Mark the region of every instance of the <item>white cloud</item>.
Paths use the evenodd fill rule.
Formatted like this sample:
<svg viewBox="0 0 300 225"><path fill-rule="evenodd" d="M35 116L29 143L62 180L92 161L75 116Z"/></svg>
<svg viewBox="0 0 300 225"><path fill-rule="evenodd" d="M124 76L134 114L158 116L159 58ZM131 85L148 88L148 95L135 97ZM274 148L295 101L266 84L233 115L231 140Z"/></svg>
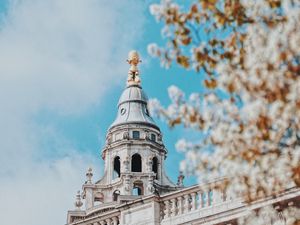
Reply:
<svg viewBox="0 0 300 225"><path fill-rule="evenodd" d="M1 224L6 225L41 225L46 224L53 225L66 223L66 217L67 209L72 209L75 207L71 204L74 202L76 191L81 189L80 185L84 179L84 172L87 167L87 162L91 163L96 161L90 156L76 154L71 157L66 157L49 163L30 163L24 171L20 170L18 175L13 179L3 179L1 183L1 193L0 195L2 203L0 207L1 213Z"/></svg>
<svg viewBox="0 0 300 225"><path fill-rule="evenodd" d="M83 153L60 133L58 128L50 125L45 127L35 123L35 115L45 111L50 111L55 114L71 115L84 113L92 106L99 103L108 89L125 82L128 67L125 63L128 50L134 47L142 32L143 22L143 6L141 1L77 0L11 0L9 9L0 28L0 172L0 209L1 225L49 225L64 224L66 217L66 211L72 204L77 189L81 186L86 168L90 165L94 165L99 171L100 160L96 156ZM40 144L46 138L51 145L47 146Z"/></svg>

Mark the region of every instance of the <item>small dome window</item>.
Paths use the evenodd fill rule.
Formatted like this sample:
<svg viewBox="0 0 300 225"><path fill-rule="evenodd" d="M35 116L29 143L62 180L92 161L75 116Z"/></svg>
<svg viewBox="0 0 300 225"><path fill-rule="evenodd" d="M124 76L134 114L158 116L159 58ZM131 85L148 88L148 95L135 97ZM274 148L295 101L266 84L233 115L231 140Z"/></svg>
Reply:
<svg viewBox="0 0 300 225"><path fill-rule="evenodd" d="M133 131L132 134L133 139L140 139L140 132L138 131Z"/></svg>
<svg viewBox="0 0 300 225"><path fill-rule="evenodd" d="M124 108L123 107L120 111L121 115L124 115L126 113L126 109Z"/></svg>
<svg viewBox="0 0 300 225"><path fill-rule="evenodd" d="M150 140L155 142L156 140L156 135L152 133L150 137Z"/></svg>

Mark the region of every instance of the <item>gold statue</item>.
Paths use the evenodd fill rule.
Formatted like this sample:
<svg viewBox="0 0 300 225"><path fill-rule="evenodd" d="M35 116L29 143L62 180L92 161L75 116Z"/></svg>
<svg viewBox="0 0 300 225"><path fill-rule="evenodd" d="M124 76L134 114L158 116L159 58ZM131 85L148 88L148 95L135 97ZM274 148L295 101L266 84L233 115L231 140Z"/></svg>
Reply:
<svg viewBox="0 0 300 225"><path fill-rule="evenodd" d="M127 81L128 85L134 84L138 84L140 83L139 72L137 65L142 61L139 58L139 54L134 50L133 50L129 52L127 62L131 65L129 70L128 73L128 77Z"/></svg>

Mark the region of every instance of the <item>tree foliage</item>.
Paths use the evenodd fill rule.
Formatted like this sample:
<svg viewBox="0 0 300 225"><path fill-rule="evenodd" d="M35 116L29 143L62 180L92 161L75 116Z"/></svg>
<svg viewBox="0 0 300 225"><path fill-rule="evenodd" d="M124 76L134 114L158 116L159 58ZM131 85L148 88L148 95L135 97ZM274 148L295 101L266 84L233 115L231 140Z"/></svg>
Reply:
<svg viewBox="0 0 300 225"><path fill-rule="evenodd" d="M203 85L207 88L207 93L193 93L187 99L181 90L174 86L169 88L171 103L168 107L163 107L155 98L150 103L152 113L166 119L171 127L181 124L199 130L202 138L196 143L182 139L177 142L176 148L186 153L186 158L182 165L186 171L201 175L201 179L207 179L217 176L224 175L232 178L226 187L234 193L242 193L248 202L262 197L274 195L287 188L300 185L300 25L300 2L293 0L200 0L183 7L169 0L162 0L160 4L151 4L150 11L157 20L163 22L162 34L166 41L166 47L160 47L155 44L149 44L148 49L149 54L160 59L162 65L168 68L175 63L188 70L194 70L205 76Z"/></svg>

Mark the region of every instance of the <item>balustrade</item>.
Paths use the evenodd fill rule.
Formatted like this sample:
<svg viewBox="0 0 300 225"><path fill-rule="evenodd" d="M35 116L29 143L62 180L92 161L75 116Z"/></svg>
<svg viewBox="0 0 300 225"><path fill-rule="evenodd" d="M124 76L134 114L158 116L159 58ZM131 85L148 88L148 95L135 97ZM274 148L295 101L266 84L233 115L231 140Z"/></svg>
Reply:
<svg viewBox="0 0 300 225"><path fill-rule="evenodd" d="M119 224L119 220L118 216L113 216L115 217L105 219L98 222L91 223L90 225L119 225L120 223Z"/></svg>
<svg viewBox="0 0 300 225"><path fill-rule="evenodd" d="M226 201L226 195L224 191L219 190L211 188L207 188L203 189L199 186L179 191L163 196L164 209L163 210L163 218L173 217L179 215L183 214L204 208L216 205L216 204L220 204Z"/></svg>

